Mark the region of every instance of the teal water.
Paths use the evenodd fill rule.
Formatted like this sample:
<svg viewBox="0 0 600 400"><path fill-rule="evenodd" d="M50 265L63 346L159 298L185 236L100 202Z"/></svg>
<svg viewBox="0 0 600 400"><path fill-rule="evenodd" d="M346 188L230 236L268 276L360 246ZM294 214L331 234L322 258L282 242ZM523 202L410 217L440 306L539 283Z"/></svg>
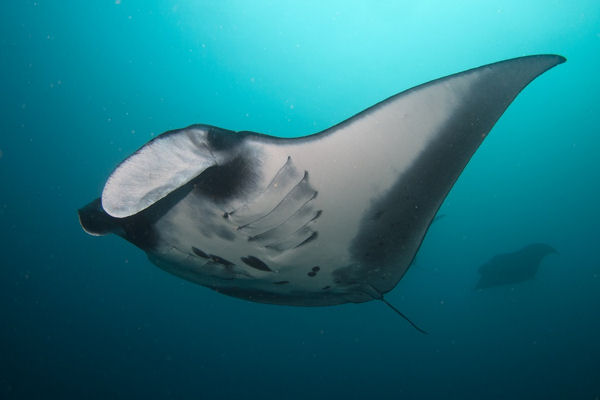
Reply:
<svg viewBox="0 0 600 400"><path fill-rule="evenodd" d="M349 1L266 2L232 1L6 1L0 5L0 184L0 398L198 398L323 399L327 398L596 399L600 396L600 264L598 260L600 108L600 7L597 1L389 2ZM538 78L516 99L473 158L440 210L446 216L431 227L413 267L387 298L431 333L423 337L379 302L320 308L297 308L256 304L226 297L163 272L148 262L144 253L117 237L88 237L78 225L76 210L98 195L113 166L145 142L164 131L198 123L291 137L320 131L393 94L429 80L502 59L538 53L560 53L569 61ZM478 267L494 255L511 251L533 242L549 243L561 253L545 259L535 280L493 290L475 291Z"/></svg>

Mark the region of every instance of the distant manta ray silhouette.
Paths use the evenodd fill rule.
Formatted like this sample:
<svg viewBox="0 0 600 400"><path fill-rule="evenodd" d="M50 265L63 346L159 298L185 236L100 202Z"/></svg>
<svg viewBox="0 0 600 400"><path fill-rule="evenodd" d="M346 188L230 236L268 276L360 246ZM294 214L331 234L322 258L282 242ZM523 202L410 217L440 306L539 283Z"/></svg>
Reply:
<svg viewBox="0 0 600 400"><path fill-rule="evenodd" d="M537 76L566 60L558 55L540 55L517 58L484 66L426 83L391 97L322 132L299 138L282 138L251 132L235 132L207 125L196 125L164 133L152 140L122 162L109 177L100 197L78 211L82 229L95 236L114 232L146 252L151 261L164 270L224 294L256 302L303 306L321 306L381 300L422 331L382 297L393 289L407 271L439 207L470 158L516 95Z"/></svg>
<svg viewBox="0 0 600 400"><path fill-rule="evenodd" d="M516 251L509 253L500 254L493 257L479 268L479 273L481 276L476 286L476 289L482 289L497 286L513 284L529 280L534 278L543 259L550 254L559 254L554 248L546 244L538 243L534 243L526 246Z"/></svg>

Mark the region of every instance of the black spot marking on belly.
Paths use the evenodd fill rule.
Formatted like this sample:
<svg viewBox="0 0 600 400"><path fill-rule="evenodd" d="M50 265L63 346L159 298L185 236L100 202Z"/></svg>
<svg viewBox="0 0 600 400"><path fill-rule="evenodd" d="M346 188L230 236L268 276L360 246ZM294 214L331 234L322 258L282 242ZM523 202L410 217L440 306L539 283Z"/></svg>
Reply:
<svg viewBox="0 0 600 400"><path fill-rule="evenodd" d="M327 290L331 288L331 286L326 286L321 289L323 290Z"/></svg>
<svg viewBox="0 0 600 400"><path fill-rule="evenodd" d="M268 266L268 265L258 258L251 255L247 256L249 257L241 257L242 261L249 266L258 270L270 272L272 272L272 271Z"/></svg>
<svg viewBox="0 0 600 400"><path fill-rule="evenodd" d="M296 246L294 247L297 248L298 248L312 241L317 238L318 234L317 232L313 232L309 237Z"/></svg>
<svg viewBox="0 0 600 400"><path fill-rule="evenodd" d="M273 282L274 284L279 285L287 284L290 282L288 281L276 281L278 282Z"/></svg>
<svg viewBox="0 0 600 400"><path fill-rule="evenodd" d="M315 266L312 268L312 272L313 270L316 274L316 272L320 271L320 267L319 266Z"/></svg>
<svg viewBox="0 0 600 400"><path fill-rule="evenodd" d="M312 271L310 271L306 274L310 277L314 277L316 276L316 272Z"/></svg>
<svg viewBox="0 0 600 400"><path fill-rule="evenodd" d="M204 252L201 250L195 247L192 247L192 250L194 254L200 257L205 258L209 258L209 255Z"/></svg>
<svg viewBox="0 0 600 400"><path fill-rule="evenodd" d="M210 255L209 257L213 262L221 264L227 267L235 265L235 264L225 259L215 255Z"/></svg>

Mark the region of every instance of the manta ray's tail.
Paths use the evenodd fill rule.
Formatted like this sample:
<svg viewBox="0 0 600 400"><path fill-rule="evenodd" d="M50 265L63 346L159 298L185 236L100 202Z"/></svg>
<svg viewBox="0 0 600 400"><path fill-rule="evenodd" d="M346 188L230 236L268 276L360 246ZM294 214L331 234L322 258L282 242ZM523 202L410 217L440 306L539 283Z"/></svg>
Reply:
<svg viewBox="0 0 600 400"><path fill-rule="evenodd" d="M360 290L375 300L380 300L410 324L418 331L423 334L427 334L429 333L422 329L413 322L405 315L394 306L385 299L382 292L372 285L367 284L360 289Z"/></svg>
<svg viewBox="0 0 600 400"><path fill-rule="evenodd" d="M380 300L394 311L404 319L410 324L418 331L423 334L428 334L428 332L422 329L413 322L405 315L394 306L390 303L382 296L379 300Z"/></svg>

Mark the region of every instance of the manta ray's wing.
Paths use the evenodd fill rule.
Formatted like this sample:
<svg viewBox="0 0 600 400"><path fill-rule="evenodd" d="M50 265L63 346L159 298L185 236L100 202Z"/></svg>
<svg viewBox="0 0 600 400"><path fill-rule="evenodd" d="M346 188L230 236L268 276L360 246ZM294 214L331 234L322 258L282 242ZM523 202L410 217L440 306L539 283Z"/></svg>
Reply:
<svg viewBox="0 0 600 400"><path fill-rule="evenodd" d="M81 223L88 232L100 234L112 231L119 234L145 250L156 264L178 275L228 294L256 301L302 305L324 305L377 298L394 287L407 270L438 208L476 149L517 94L539 74L564 61L561 56L545 55L519 58L485 66L433 81L394 96L321 133L301 138L287 139L246 132L237 134L218 128L199 125L161 135L124 161L109 178L101 199L80 210Z"/></svg>
<svg viewBox="0 0 600 400"><path fill-rule="evenodd" d="M348 267L335 270L336 279L347 282L360 282L383 293L392 289L407 270L437 210L465 166L498 119L521 90L541 73L565 61L563 57L550 55L517 58L477 68L430 82L394 96L315 136L302 139L313 144L299 147L298 154L291 157L312 173L314 186L319 190L319 208L323 209L322 224L329 213L330 236L322 241L331 248L338 244L348 251Z"/></svg>

